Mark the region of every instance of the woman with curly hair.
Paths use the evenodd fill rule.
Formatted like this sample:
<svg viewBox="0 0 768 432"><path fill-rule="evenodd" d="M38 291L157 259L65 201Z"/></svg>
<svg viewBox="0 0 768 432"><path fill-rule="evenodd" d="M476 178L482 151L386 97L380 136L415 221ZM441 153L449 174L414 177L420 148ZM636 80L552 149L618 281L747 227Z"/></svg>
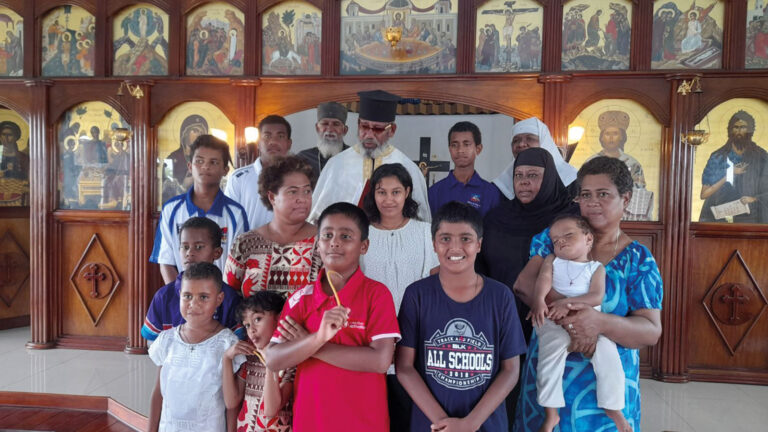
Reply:
<svg viewBox="0 0 768 432"><path fill-rule="evenodd" d="M312 194L315 183L312 168L307 162L295 156L277 158L272 164L264 167L259 177L259 192L262 203L275 214L273 219L268 223L238 236L230 251L225 270L226 282L247 297L260 290L274 290L288 295L314 281L321 265L321 261L315 245L316 227L306 221L312 205Z"/></svg>

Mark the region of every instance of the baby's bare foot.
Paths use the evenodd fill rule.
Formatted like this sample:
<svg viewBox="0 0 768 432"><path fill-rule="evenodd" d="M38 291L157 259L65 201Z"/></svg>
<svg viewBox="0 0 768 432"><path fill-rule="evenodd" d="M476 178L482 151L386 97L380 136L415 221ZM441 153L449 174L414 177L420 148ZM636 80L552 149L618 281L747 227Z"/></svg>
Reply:
<svg viewBox="0 0 768 432"><path fill-rule="evenodd" d="M546 417L543 423L537 432L552 432L555 427L559 424L560 418L558 413L557 408L545 408Z"/></svg>
<svg viewBox="0 0 768 432"><path fill-rule="evenodd" d="M633 430L624 416L621 410L606 410L605 411L609 418L613 420L616 425L618 432L633 432Z"/></svg>

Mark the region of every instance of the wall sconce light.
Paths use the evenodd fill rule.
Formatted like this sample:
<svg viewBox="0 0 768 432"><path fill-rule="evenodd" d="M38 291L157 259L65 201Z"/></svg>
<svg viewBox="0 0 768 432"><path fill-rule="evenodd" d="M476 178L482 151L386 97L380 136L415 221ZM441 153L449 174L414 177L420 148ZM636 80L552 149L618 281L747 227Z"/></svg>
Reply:
<svg viewBox="0 0 768 432"><path fill-rule="evenodd" d="M568 130L568 144L572 144L577 143L581 140L585 132L585 128L580 126L571 126Z"/></svg>
<svg viewBox="0 0 768 432"><path fill-rule="evenodd" d="M259 139L259 131L257 127L246 127L244 131L246 144L247 143L257 143Z"/></svg>
<svg viewBox="0 0 768 432"><path fill-rule="evenodd" d="M684 80L678 85L677 93L683 96L686 96L691 93L703 93L703 90L701 86L700 77L696 76L691 81Z"/></svg>
<svg viewBox="0 0 768 432"><path fill-rule="evenodd" d="M246 144L238 149L238 158L240 161L240 167L251 163L259 156L258 142L259 138L259 131L257 127L246 127L244 130Z"/></svg>
<svg viewBox="0 0 768 432"><path fill-rule="evenodd" d="M568 162L572 156L581 139L582 139L585 132L585 128L580 126L571 126L568 130L568 138L567 145L563 148L561 148L561 152L564 159Z"/></svg>
<svg viewBox="0 0 768 432"><path fill-rule="evenodd" d="M124 96L123 88L126 88L129 94L137 99L141 99L145 95L139 85L132 85L125 81L123 81L120 85L117 92L117 96Z"/></svg>
<svg viewBox="0 0 768 432"><path fill-rule="evenodd" d="M221 129L211 128L210 130L210 134L216 138L226 142L228 137L227 133Z"/></svg>

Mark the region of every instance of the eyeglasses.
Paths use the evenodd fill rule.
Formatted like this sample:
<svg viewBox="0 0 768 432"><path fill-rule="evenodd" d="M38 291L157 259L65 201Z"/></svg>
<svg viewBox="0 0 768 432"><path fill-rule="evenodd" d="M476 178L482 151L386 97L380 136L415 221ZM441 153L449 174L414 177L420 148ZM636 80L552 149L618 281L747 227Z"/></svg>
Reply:
<svg viewBox="0 0 768 432"><path fill-rule="evenodd" d="M595 194L591 192L582 192L575 197L574 200L576 202L582 202L586 203L590 201L594 198L603 203L612 201L615 197L615 195L605 191L600 191Z"/></svg>
<svg viewBox="0 0 768 432"><path fill-rule="evenodd" d="M358 128L360 132L364 132L369 131L377 135L382 133L389 129L393 125L390 123L384 126L372 125L363 123L359 123Z"/></svg>

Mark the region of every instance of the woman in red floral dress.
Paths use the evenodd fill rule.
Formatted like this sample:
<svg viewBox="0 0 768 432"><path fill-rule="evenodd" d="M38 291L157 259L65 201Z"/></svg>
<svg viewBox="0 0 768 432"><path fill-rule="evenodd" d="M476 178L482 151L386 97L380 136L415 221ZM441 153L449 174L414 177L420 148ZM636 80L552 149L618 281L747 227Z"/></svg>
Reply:
<svg viewBox="0 0 768 432"><path fill-rule="evenodd" d="M280 159L263 169L259 177L258 187L262 201L274 214L272 221L237 237L230 251L225 270L225 280L232 287L240 290L243 296L247 297L260 290L275 290L287 296L315 280L321 263L315 244L316 227L306 221L312 205L312 193L316 181L311 166L299 157L289 156Z"/></svg>

